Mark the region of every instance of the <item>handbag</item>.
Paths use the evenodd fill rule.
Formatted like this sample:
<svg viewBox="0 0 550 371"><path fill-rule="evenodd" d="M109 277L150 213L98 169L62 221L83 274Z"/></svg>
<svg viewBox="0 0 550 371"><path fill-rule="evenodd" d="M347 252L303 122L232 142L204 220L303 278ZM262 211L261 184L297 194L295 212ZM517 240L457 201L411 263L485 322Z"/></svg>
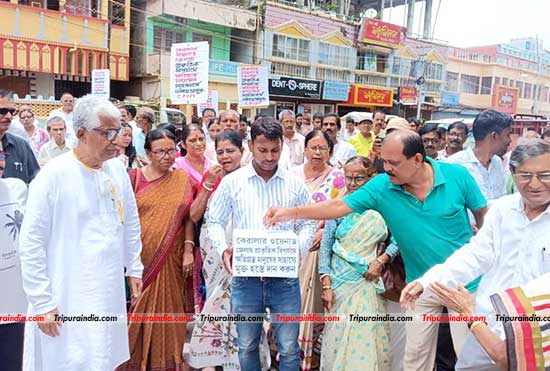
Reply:
<svg viewBox="0 0 550 371"><path fill-rule="evenodd" d="M386 291L380 295L386 299L396 302L399 302L401 292L406 285L406 279L404 263L400 254L398 254L391 263L386 263L382 269L381 277ZM378 244L377 256L380 256L385 253L386 247L386 243L382 242Z"/></svg>

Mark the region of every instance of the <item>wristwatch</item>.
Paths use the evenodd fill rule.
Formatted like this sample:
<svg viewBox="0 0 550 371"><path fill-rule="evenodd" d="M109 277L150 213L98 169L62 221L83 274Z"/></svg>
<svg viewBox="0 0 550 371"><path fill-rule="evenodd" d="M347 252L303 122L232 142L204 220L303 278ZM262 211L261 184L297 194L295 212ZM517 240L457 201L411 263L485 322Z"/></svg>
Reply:
<svg viewBox="0 0 550 371"><path fill-rule="evenodd" d="M471 321L467 322L468 329L471 330L473 325L476 323L485 323L483 324L487 325L487 322L484 320L474 320L476 321Z"/></svg>

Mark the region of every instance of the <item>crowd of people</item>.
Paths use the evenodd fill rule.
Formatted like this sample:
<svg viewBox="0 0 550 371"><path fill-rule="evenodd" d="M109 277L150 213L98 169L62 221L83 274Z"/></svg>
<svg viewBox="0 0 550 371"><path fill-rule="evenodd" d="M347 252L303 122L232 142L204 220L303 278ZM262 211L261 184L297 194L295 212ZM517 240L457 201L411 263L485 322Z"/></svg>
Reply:
<svg viewBox="0 0 550 371"><path fill-rule="evenodd" d="M62 107L50 113L45 129L41 129L30 106L16 107L9 92L0 90L0 276L2 280L0 314L24 314L44 318L38 322L4 321L0 326L1 370L266 370L275 367L281 370L481 370L522 369L526 365L549 368L548 325L540 324L538 335L495 320L494 314L543 313L547 310L550 261L550 129L540 133L529 131L512 146L512 117L493 110L481 111L470 128L461 121L443 127L374 111L372 118L348 116L345 120L336 113L305 115L285 109L275 117L259 115L252 121L237 112L208 109L182 127L156 122L155 111L88 95L75 100L68 92L61 97ZM296 278L233 276L233 235L237 229L264 232L268 229L297 235L299 264ZM268 321L277 314L439 314L443 311L471 316L484 314L488 320L444 323L416 320L409 322L290 322ZM184 322L125 321L126 315L166 314L197 314L193 327ZM62 321L60 316L106 315L124 315L117 321ZM225 314L266 314L264 322L223 321ZM475 146L464 147L471 130Z"/></svg>

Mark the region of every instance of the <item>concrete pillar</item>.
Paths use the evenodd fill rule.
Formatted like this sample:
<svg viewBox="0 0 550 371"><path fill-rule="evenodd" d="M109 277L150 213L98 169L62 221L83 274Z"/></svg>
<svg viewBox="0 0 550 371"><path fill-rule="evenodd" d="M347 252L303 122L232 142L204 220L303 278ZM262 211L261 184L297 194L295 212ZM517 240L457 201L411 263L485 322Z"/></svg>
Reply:
<svg viewBox="0 0 550 371"><path fill-rule="evenodd" d="M378 13L379 11L379 16L378 18L383 21L384 21L383 14L385 7L385 0L379 0L379 6Z"/></svg>
<svg viewBox="0 0 550 371"><path fill-rule="evenodd" d="M407 26L406 24L407 29L407 33L408 35L412 35L413 31L414 19L414 12L415 0L408 0L407 15Z"/></svg>
<svg viewBox="0 0 550 371"><path fill-rule="evenodd" d="M432 10L432 6L433 0L425 0L425 12L424 19L423 34L423 38L426 39L431 39L431 24Z"/></svg>

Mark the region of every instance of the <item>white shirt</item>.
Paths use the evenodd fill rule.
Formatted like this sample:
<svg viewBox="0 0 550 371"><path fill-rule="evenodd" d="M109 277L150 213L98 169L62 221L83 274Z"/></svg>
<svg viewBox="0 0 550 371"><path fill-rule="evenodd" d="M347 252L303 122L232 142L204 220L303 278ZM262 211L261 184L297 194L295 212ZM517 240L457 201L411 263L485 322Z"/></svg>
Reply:
<svg viewBox="0 0 550 371"><path fill-rule="evenodd" d="M222 179L210 202L207 221L208 234L216 251L222 255L227 247L225 228L231 214L234 229L245 229L266 230L262 220L269 208L274 207L292 207L306 205L311 203L309 195L304 183L301 179L291 174L279 167L273 176L267 183L257 173L252 165L248 165L229 174ZM299 220L276 224L273 230L295 231L298 233L301 256L304 257L307 253L317 227L317 222L312 220Z"/></svg>
<svg viewBox="0 0 550 371"><path fill-rule="evenodd" d="M40 149L37 159L40 167L43 167L47 162L56 157L71 150L74 145L69 139L65 139L65 145L63 149L58 146L54 139L52 139L43 145Z"/></svg>
<svg viewBox="0 0 550 371"><path fill-rule="evenodd" d="M341 137L343 140L347 142L352 137L359 133L359 130L355 129L354 130L354 131L351 135L348 131L345 127L344 127L341 132Z"/></svg>
<svg viewBox="0 0 550 371"><path fill-rule="evenodd" d="M288 146L290 158L290 168L304 163L304 159L305 139L303 135L299 133L295 132L293 137L289 140L285 135L283 138L284 144Z"/></svg>
<svg viewBox="0 0 550 371"><path fill-rule="evenodd" d="M488 326L502 337L504 334L502 325L495 320L493 307L490 300L490 296L500 291L514 287L521 286L545 273L550 273L550 207L533 220L529 221L524 212L524 206L520 193L502 197L496 201L486 214L484 224L470 242L455 252L442 264L436 265L426 272L418 281L426 288L433 282L439 282L452 287L467 284L482 274L475 298L475 313L488 315ZM425 292L429 295L429 289Z"/></svg>
<svg viewBox="0 0 550 371"><path fill-rule="evenodd" d="M494 155L490 162L488 170L480 162L475 155L472 148L468 148L455 154L454 154L446 159L446 162L458 164L464 166L474 178L485 198L492 201L502 196L506 193L506 179L501 158L498 156Z"/></svg>
<svg viewBox="0 0 550 371"><path fill-rule="evenodd" d="M356 156L357 154L355 147L351 144L343 140L339 140L334 146L333 154L330 160L331 164L338 167L338 168L342 168L345 163L352 157Z"/></svg>
<svg viewBox="0 0 550 371"><path fill-rule="evenodd" d="M11 134L16 135L24 139L28 142L29 140L24 127L22 123L20 122L18 118L13 118L7 131L7 132Z"/></svg>
<svg viewBox="0 0 550 371"><path fill-rule="evenodd" d="M9 314L15 316L18 314L26 315L27 301L23 289L21 275L21 268L18 248L21 224L24 216L24 210L27 194L27 187L25 183L19 179L15 178L0 179L0 281L2 284L0 286L0 316ZM10 323L16 321L3 321L0 324Z"/></svg>
<svg viewBox="0 0 550 371"><path fill-rule="evenodd" d="M48 120L52 118L53 117L60 117L65 121L66 127L66 138L68 138L72 140L72 141L76 141L76 133L74 129L73 122L73 112L67 113L62 110L62 108L58 108L51 111L48 117Z"/></svg>
<svg viewBox="0 0 550 371"><path fill-rule="evenodd" d="M21 231L20 250L23 284L29 303L29 313L42 314L57 308L63 315L119 315L119 322L65 322L58 337L52 338L42 333L35 323L27 323L25 329L24 370L111 370L129 358L127 325L124 319L126 312L124 278L124 266L129 276L142 277L143 266L140 260L141 246L141 232L135 198L126 169L117 158L105 162L101 170L94 170L84 166L75 156L73 151L52 159L40 172L30 185L26 214Z"/></svg>

